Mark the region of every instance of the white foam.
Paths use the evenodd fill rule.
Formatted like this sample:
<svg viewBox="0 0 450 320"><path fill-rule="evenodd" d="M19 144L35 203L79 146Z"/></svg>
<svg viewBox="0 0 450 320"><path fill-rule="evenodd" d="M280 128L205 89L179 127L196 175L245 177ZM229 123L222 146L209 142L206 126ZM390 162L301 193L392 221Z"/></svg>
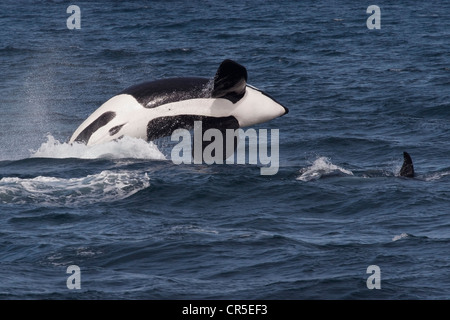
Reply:
<svg viewBox="0 0 450 320"><path fill-rule="evenodd" d="M116 141L112 141L102 144L91 146L87 146L81 143L75 143L71 144L58 141L52 135L48 135L46 142L42 143L38 150L31 150L31 157L54 158L77 158L86 159L109 158L117 159L126 158L146 159L157 160L166 160L164 154L160 152L156 145L152 142L148 142L144 140L126 136L121 139Z"/></svg>
<svg viewBox="0 0 450 320"><path fill-rule="evenodd" d="M393 237L392 241L397 241L408 237L410 236L406 233L402 233L399 235L397 235Z"/></svg>
<svg viewBox="0 0 450 320"><path fill-rule="evenodd" d="M106 202L123 199L128 197L143 189L147 188L150 184L148 175L131 171L122 171L116 172L105 170L97 174L89 175L85 177L69 179L45 176L40 176L33 178L3 177L0 181L0 202L5 203L38 203L48 205L76 205L100 202Z"/></svg>
<svg viewBox="0 0 450 320"><path fill-rule="evenodd" d="M330 159L326 157L319 157L313 162L311 166L304 168L300 170L301 175L296 179L303 181L310 181L319 179L325 175L339 174L354 175L351 171L338 166L331 163Z"/></svg>
<svg viewBox="0 0 450 320"><path fill-rule="evenodd" d="M436 181L441 179L449 175L450 175L450 171L446 171L442 172L438 172L431 174L428 175L424 177L424 180L427 181Z"/></svg>

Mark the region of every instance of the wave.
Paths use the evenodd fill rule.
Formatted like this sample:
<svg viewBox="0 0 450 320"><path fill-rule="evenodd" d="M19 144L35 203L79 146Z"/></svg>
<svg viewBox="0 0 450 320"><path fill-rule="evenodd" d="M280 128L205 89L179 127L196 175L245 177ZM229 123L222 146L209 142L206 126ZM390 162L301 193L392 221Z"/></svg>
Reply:
<svg viewBox="0 0 450 320"><path fill-rule="evenodd" d="M0 179L0 204L27 204L31 203L52 206L58 205L67 206L122 200L150 186L150 180L146 172L139 172L128 170L104 170L100 172L81 177L60 177L50 174L33 177L25 176L5 176ZM42 143L38 150L31 150L30 158L43 158L64 159L69 158L92 159L129 159L166 160L166 157L162 154L154 143L135 138L125 137L117 141L112 141L101 145L89 146L79 143L71 144L59 141L49 134L46 142Z"/></svg>
<svg viewBox="0 0 450 320"><path fill-rule="evenodd" d="M422 177L423 180L428 182L440 180L440 179L445 178L445 177L450 175L450 171L443 171L441 172L437 172L429 174L426 175Z"/></svg>
<svg viewBox="0 0 450 320"><path fill-rule="evenodd" d="M407 238L411 236L412 235L410 235L406 233L402 233L399 235L395 235L392 239L393 242Z"/></svg>
<svg viewBox="0 0 450 320"><path fill-rule="evenodd" d="M124 199L149 186L150 180L146 172L145 174L129 171L122 171L116 172L105 170L99 173L79 178L60 178L48 176L40 176L33 178L3 177L0 181L0 203L9 204L21 204L34 203L48 206L57 205L77 205L89 203L106 202Z"/></svg>
<svg viewBox="0 0 450 320"><path fill-rule="evenodd" d="M160 152L157 146L152 142L148 142L141 139L126 136L119 140L113 141L98 145L90 146L80 143L75 143L71 144L58 141L52 135L48 135L46 142L42 143L38 150L31 150L30 158L70 158L93 159L104 158L113 159L130 158L156 160L166 160L164 154Z"/></svg>
<svg viewBox="0 0 450 320"><path fill-rule="evenodd" d="M0 49L0 53L9 54L15 54L28 53L32 53L38 51L30 48L21 48L9 45L6 46Z"/></svg>
<svg viewBox="0 0 450 320"><path fill-rule="evenodd" d="M330 159L326 157L320 157L314 161L311 166L304 168L300 170L301 175L297 177L297 180L303 181L308 182L306 181L311 181L319 179L324 176L345 175L353 175L353 172L338 166L331 163Z"/></svg>

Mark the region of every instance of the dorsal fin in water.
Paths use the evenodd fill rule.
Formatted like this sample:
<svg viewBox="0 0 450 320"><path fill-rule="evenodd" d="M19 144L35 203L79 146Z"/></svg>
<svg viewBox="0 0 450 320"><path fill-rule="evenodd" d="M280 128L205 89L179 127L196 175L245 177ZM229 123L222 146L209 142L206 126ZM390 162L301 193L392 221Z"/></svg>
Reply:
<svg viewBox="0 0 450 320"><path fill-rule="evenodd" d="M403 153L404 159L404 161L400 171L400 176L405 177L411 178L414 177L414 168L412 160L410 155L406 152Z"/></svg>

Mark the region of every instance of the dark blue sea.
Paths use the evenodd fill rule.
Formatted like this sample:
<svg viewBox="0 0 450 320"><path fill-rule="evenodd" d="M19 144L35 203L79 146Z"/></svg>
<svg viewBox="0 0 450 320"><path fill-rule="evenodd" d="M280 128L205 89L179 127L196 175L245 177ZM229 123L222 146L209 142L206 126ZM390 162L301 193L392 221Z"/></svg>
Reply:
<svg viewBox="0 0 450 320"><path fill-rule="evenodd" d="M153 1L5 1L0 2L0 299L314 299L321 300L338 299L450 299L450 2L446 1ZM151 142L135 139L125 139L93 147L68 143L70 136L83 121L104 102L131 85L161 78L195 76L212 78L223 59L232 59L248 68L248 83L265 91L289 109L290 113L253 128L279 130L279 171L274 175L260 175L260 164L173 164L168 139ZM404 150L413 157L416 178L399 177ZM369 29L366 23L372 14L365 11L371 4L380 7L380 29ZM80 29L68 29L69 4L80 7ZM79 273L67 271L71 265L79 266Z"/></svg>

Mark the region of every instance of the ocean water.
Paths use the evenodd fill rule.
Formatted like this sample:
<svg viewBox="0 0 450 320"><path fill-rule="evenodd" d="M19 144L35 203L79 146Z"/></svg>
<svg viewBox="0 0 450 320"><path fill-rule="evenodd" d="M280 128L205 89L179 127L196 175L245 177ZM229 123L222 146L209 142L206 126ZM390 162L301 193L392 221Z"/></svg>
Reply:
<svg viewBox="0 0 450 320"><path fill-rule="evenodd" d="M450 298L450 2L444 1L378 1L367 3L356 1L190 1L73 1L5 1L0 2L0 299L446 299ZM260 164L176 165L172 162L168 138L153 142L130 138L93 147L67 144L72 133L98 106L122 90L140 82L178 76L213 77L220 62L228 57L247 67L249 83L268 92L291 111L286 115L253 128L279 130L279 169L276 175L260 175ZM415 179L399 178L403 150L412 154L416 172ZM371 4L380 6L380 29L368 29L366 8ZM69 3L80 6L80 29L69 30L67 24ZM68 267L78 265L80 289L70 289Z"/></svg>

